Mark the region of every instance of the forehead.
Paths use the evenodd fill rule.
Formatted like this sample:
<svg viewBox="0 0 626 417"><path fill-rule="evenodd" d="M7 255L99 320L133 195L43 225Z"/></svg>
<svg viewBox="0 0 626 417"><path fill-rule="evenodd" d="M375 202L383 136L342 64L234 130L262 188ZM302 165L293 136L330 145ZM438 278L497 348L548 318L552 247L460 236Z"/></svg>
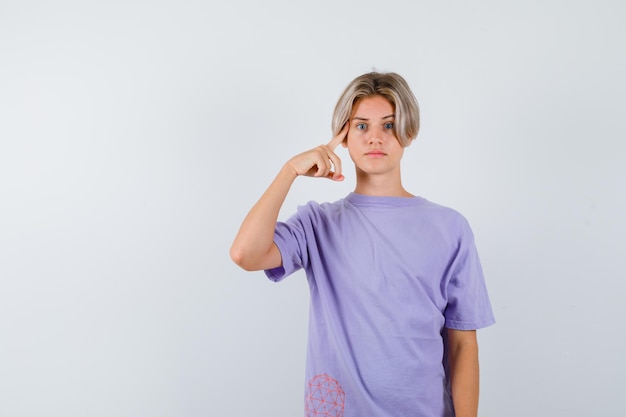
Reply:
<svg viewBox="0 0 626 417"><path fill-rule="evenodd" d="M382 118L394 114L394 106L389 100L384 97L379 95L375 95L362 98L356 101L352 108L351 117L360 117L369 119L372 118Z"/></svg>

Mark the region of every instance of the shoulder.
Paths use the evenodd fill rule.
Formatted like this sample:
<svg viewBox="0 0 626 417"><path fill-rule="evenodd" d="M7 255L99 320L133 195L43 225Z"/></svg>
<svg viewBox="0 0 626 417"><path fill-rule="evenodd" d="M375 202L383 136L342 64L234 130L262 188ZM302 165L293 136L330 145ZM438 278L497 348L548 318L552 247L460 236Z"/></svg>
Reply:
<svg viewBox="0 0 626 417"><path fill-rule="evenodd" d="M430 217L432 221L437 223L449 230L454 231L461 235L472 235L470 224L466 217L457 210L448 206L432 202L422 198L423 203L421 207L422 212L427 213Z"/></svg>
<svg viewBox="0 0 626 417"><path fill-rule="evenodd" d="M303 220L305 219L309 219L314 222L328 218L334 218L340 215L345 209L345 199L341 199L334 202L324 202L320 203L315 201L309 201L306 203L297 207L297 211L294 217L298 217Z"/></svg>
<svg viewBox="0 0 626 417"><path fill-rule="evenodd" d="M320 203L315 201L309 201L302 205L298 206L297 213L331 213L335 212L340 211L344 208L345 204L345 199L341 199L334 202L324 202Z"/></svg>
<svg viewBox="0 0 626 417"><path fill-rule="evenodd" d="M433 202L422 197L415 197L421 201L421 203L418 207L422 210L430 212L434 215L439 216L445 219L461 221L465 220L465 217L458 211L448 206Z"/></svg>

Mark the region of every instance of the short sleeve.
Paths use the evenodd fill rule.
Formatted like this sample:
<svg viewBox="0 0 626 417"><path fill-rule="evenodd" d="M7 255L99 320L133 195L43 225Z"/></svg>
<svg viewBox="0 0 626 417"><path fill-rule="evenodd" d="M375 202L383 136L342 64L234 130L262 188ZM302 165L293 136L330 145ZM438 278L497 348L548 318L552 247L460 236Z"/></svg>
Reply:
<svg viewBox="0 0 626 417"><path fill-rule="evenodd" d="M462 330L473 330L493 325L495 321L486 286L481 265L471 229L465 220L457 252L450 271L451 275L446 289L448 302L445 312L445 326L451 329Z"/></svg>
<svg viewBox="0 0 626 417"><path fill-rule="evenodd" d="M282 260L282 266L264 271L267 277L271 280L277 282L306 266L308 262L308 255L306 247L306 237L305 228L301 220L300 213L296 213L285 222L277 222L274 234L274 242L277 246L280 252Z"/></svg>

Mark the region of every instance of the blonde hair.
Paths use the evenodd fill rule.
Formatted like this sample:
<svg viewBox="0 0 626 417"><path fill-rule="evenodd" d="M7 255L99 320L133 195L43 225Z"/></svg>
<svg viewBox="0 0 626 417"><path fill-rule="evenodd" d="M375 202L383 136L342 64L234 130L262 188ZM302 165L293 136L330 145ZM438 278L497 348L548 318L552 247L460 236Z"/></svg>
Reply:
<svg viewBox="0 0 626 417"><path fill-rule="evenodd" d="M404 78L395 73L387 73L371 72L357 77L349 84L341 95L334 110L332 120L332 129L333 135L337 135L349 119L353 108L357 101L366 97L381 96L388 100L394 108L395 115L394 130L397 139L403 147L408 146L417 136L419 129L419 107L416 99Z"/></svg>

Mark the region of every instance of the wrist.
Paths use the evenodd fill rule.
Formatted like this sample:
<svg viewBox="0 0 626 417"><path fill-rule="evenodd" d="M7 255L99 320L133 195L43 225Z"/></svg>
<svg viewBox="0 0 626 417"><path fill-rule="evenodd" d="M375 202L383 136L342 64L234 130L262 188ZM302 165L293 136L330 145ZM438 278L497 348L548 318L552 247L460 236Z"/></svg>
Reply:
<svg viewBox="0 0 626 417"><path fill-rule="evenodd" d="M283 178L288 180L293 181L298 177L298 174L296 170L287 162L281 169L278 175Z"/></svg>

